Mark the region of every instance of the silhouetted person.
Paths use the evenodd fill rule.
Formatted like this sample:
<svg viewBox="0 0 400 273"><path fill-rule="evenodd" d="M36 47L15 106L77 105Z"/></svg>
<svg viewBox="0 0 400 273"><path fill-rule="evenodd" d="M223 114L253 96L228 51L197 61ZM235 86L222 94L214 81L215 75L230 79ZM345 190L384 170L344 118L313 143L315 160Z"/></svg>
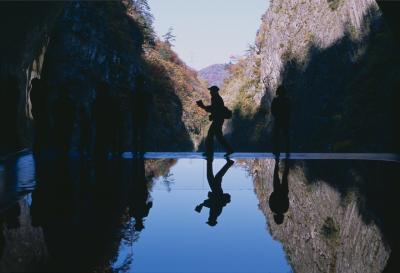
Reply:
<svg viewBox="0 0 400 273"><path fill-rule="evenodd" d="M199 204L195 209L199 213L203 207L207 207L210 209L209 213L209 217L207 222L210 226L214 226L217 224L217 220L218 216L222 213L223 208L232 200L229 194L223 192L221 184L222 184L222 179L228 170L235 162L229 159L228 158L226 163L214 177L212 166L213 160L212 158L207 158L207 178L211 191L212 192L208 192L208 199L204 200L203 203Z"/></svg>
<svg viewBox="0 0 400 273"><path fill-rule="evenodd" d="M65 86L61 86L58 97L54 103L53 107L54 123L54 133L56 148L60 151L63 156L67 155L69 150L73 129L75 118L75 107L69 93L69 88Z"/></svg>
<svg viewBox="0 0 400 273"><path fill-rule="evenodd" d="M276 91L277 96L273 100L271 104L271 112L274 118L273 136L273 145L274 153L278 158L281 147L282 138L285 146L285 152L289 155L290 143L289 132L291 112L291 106L290 99L286 95L285 89L281 84Z"/></svg>
<svg viewBox="0 0 400 273"><path fill-rule="evenodd" d="M90 115L88 111L88 109L85 104L81 104L79 108L79 113L80 141L80 147L79 145L81 156L85 157L89 156L90 152L92 133L91 120Z"/></svg>
<svg viewBox="0 0 400 273"><path fill-rule="evenodd" d="M41 79L36 78L31 80L31 86L30 96L31 106L31 112L33 117L34 127L34 137L33 152L38 153L42 147L42 143L44 143L45 139L46 131L48 127L47 98L48 94L46 86Z"/></svg>
<svg viewBox="0 0 400 273"><path fill-rule="evenodd" d="M102 160L107 157L111 142L112 136L111 128L112 128L111 124L113 121L111 120L109 111L110 107L111 97L110 92L110 88L107 82L103 81L96 86L96 95L95 100L93 106L93 115L95 126L95 158Z"/></svg>
<svg viewBox="0 0 400 273"><path fill-rule="evenodd" d="M215 136L217 139L224 148L226 152L225 157L230 155L234 152L233 149L223 136L222 129L225 117L227 119L226 113L227 109L224 105L224 102L222 98L218 93L219 89L216 85L209 88L211 96L211 105L205 106L201 100L197 101L198 106L211 114L209 118L212 122L207 135L205 143L206 147L206 151L205 156L212 156L214 151L213 145Z"/></svg>
<svg viewBox="0 0 400 273"><path fill-rule="evenodd" d="M289 207L289 200L288 195L289 191L288 184L289 162L287 160L285 163L285 167L284 172L282 176L282 184L279 177L279 160L275 160L275 164L273 178L273 191L269 199L269 204L270 208L273 213L274 220L277 225L282 224L284 219L284 214L288 211Z"/></svg>
<svg viewBox="0 0 400 273"><path fill-rule="evenodd" d="M150 101L149 95L144 89L144 83L145 83L143 75L139 74L136 78L135 82L136 84L136 88L132 95L132 114L133 114L132 118L133 124L132 123L133 131L133 150L138 153L144 153L144 148L145 136L148 119L148 109Z"/></svg>
<svg viewBox="0 0 400 273"><path fill-rule="evenodd" d="M133 159L133 172L134 170L132 189L130 198L129 211L130 216L135 218L135 224L134 226L136 231L141 231L144 227L143 221L145 217L147 217L152 206L152 201L150 201L150 197L149 192L147 186L147 182L145 174L145 162L143 157Z"/></svg>

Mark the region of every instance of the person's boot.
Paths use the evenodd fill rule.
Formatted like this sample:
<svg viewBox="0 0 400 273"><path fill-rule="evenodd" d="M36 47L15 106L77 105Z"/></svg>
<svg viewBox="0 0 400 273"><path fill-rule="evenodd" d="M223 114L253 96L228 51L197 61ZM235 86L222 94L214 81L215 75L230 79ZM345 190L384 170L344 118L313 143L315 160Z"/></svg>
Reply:
<svg viewBox="0 0 400 273"><path fill-rule="evenodd" d="M225 158L230 158L228 157L234 153L234 150L233 149L229 149L224 155Z"/></svg>
<svg viewBox="0 0 400 273"><path fill-rule="evenodd" d="M205 152L201 154L203 155L201 156L208 158L213 158L213 153L211 152Z"/></svg>
<svg viewBox="0 0 400 273"><path fill-rule="evenodd" d="M235 163L235 162L228 157L226 159L228 164L231 166Z"/></svg>

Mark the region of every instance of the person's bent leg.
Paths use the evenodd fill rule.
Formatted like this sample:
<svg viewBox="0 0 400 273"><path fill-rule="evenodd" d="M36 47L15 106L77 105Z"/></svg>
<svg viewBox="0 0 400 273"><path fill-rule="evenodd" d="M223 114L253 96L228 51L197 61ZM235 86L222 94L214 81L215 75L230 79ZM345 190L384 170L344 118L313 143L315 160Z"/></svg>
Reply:
<svg viewBox="0 0 400 273"><path fill-rule="evenodd" d="M220 123L216 129L215 135L217 139L224 148L227 154L227 155L233 153L233 149L229 143L227 141L223 135L222 131L222 127L223 123Z"/></svg>
<svg viewBox="0 0 400 273"><path fill-rule="evenodd" d="M279 159L280 151L280 139L279 141L280 134L280 130L279 126L275 123L273 127L272 134L272 147L273 153L277 159L278 157Z"/></svg>
<svg viewBox="0 0 400 273"><path fill-rule="evenodd" d="M213 146L215 131L215 123L213 122L210 127L208 131L208 133L205 142L206 149L206 153L210 155L213 154L214 151Z"/></svg>

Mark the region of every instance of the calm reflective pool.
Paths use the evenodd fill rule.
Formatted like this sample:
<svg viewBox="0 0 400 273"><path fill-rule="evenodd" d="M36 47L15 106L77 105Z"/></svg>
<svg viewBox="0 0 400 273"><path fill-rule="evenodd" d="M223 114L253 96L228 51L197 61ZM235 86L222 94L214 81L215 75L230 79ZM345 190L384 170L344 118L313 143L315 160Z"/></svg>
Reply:
<svg viewBox="0 0 400 273"><path fill-rule="evenodd" d="M32 156L28 155L0 166L0 201L1 207L0 272L21 271L146 272L383 272L385 268L396 268L398 236L390 212L398 208L393 180L398 182L398 164L394 163L354 161L304 160L243 159L232 161L217 159L207 161L203 159L118 159L102 162L58 159L33 161Z"/></svg>
<svg viewBox="0 0 400 273"><path fill-rule="evenodd" d="M126 261L132 260L130 267L131 272L291 272L281 244L272 238L267 229L266 219L258 207L258 202L252 181L243 167L237 166L230 169L223 178L222 186L225 192L230 194L231 201L224 206L215 226L207 224L211 208L203 207L200 213L195 211L195 207L208 198L209 186L207 180L206 162L202 160L189 160L181 159L171 169L168 178L161 177L155 180L151 192L153 206L145 222L145 228L140 234L136 242L132 244L126 239L120 244L118 259L113 265L115 269L123 266ZM213 168L216 172L224 166L226 160L214 160Z"/></svg>

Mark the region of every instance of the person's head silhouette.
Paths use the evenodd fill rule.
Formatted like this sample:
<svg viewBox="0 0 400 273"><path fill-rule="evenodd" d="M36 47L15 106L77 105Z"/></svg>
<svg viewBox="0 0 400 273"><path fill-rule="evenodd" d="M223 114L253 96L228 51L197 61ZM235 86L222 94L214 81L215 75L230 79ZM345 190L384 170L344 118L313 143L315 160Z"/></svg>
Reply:
<svg viewBox="0 0 400 273"><path fill-rule="evenodd" d="M211 95L213 96L218 94L219 90L220 89L216 86L212 86L209 88L207 89L209 90Z"/></svg>

